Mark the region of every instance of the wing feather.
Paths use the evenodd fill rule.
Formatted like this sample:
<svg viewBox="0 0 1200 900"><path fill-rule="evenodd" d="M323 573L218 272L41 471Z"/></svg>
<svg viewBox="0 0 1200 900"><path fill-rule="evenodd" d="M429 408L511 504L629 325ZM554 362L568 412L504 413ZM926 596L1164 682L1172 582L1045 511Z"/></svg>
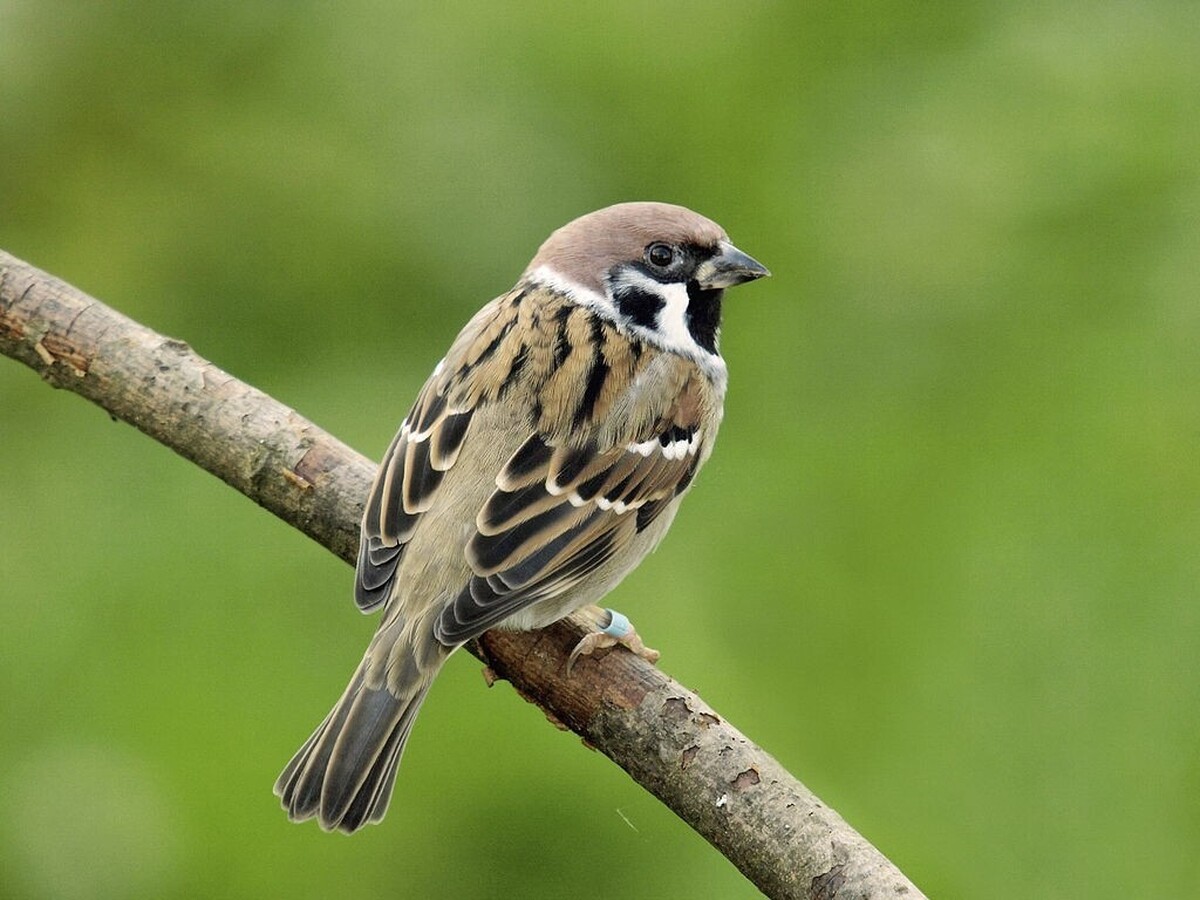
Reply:
<svg viewBox="0 0 1200 900"><path fill-rule="evenodd" d="M660 441L658 433L624 446L600 451L594 443L550 449L544 437L533 434L509 459L496 479L497 487L478 514L477 531L465 550L474 575L439 617L434 633L443 644L454 645L474 637L529 605L561 595L582 581L649 525L676 495L678 482L688 478L697 461L696 450L681 450L673 434Z"/></svg>
<svg viewBox="0 0 1200 900"><path fill-rule="evenodd" d="M537 483L544 479L544 468L551 458L554 452L540 434L535 433L528 438L507 462L497 477L497 485L503 491L511 492L531 484Z"/></svg>
<svg viewBox="0 0 1200 900"><path fill-rule="evenodd" d="M411 433L407 440L403 469L402 493L404 512L410 515L426 512L432 503L434 494L440 485L445 474L445 470L438 470L431 465L430 450L430 442L427 431L425 440L417 440Z"/></svg>
<svg viewBox="0 0 1200 900"><path fill-rule="evenodd" d="M433 377L427 382L384 457L365 506L356 575L355 598L357 605L365 611L378 607L388 599L405 548L446 474L456 462L467 436L473 410L454 410L439 390L437 378Z"/></svg>
<svg viewBox="0 0 1200 900"><path fill-rule="evenodd" d="M430 465L436 470L442 472L448 471L458 459L472 416L472 411L447 414L438 428L434 429L430 441Z"/></svg>

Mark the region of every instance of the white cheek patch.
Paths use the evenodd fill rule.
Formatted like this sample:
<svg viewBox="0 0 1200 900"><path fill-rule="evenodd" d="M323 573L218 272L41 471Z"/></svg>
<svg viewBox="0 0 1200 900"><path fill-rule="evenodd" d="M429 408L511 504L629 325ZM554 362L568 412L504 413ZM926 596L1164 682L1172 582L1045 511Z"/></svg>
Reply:
<svg viewBox="0 0 1200 900"><path fill-rule="evenodd" d="M650 281L657 289L657 294L665 300L665 306L658 314L658 325L657 332L667 348L677 350L686 354L706 353L695 341L687 325L687 313L689 302L686 286L682 283L662 284Z"/></svg>

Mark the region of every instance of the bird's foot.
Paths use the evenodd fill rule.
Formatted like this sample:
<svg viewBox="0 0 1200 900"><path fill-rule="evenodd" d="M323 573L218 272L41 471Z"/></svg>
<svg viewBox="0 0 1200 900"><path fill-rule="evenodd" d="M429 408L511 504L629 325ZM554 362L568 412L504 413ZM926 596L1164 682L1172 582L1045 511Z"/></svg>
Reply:
<svg viewBox="0 0 1200 900"><path fill-rule="evenodd" d="M596 610L597 616L593 622L600 630L591 632L583 637L577 644L569 656L566 669L569 674L579 657L621 644L640 657L654 665L660 657L660 652L646 646L626 616L614 610Z"/></svg>

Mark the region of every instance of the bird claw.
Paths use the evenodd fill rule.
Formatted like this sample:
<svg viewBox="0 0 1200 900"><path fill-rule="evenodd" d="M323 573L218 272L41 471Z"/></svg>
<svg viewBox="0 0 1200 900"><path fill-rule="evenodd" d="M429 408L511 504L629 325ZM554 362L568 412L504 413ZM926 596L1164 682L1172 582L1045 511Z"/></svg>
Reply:
<svg viewBox="0 0 1200 900"><path fill-rule="evenodd" d="M638 656L653 664L660 658L660 651L647 647L625 615L608 609L609 624L601 630L588 633L580 640L572 651L567 661L566 672L570 674L579 657L593 654L597 650L606 649L621 644Z"/></svg>

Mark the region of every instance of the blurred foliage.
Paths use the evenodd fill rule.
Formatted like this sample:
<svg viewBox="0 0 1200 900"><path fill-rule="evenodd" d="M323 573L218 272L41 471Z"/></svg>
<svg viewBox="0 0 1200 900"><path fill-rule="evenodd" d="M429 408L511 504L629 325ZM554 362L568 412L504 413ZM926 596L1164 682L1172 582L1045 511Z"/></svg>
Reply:
<svg viewBox="0 0 1200 900"><path fill-rule="evenodd" d="M936 897L1188 896L1200 877L1200 265L1200 19L1186 2L879 3L524 4L3 2L0 14L0 245L175 337L371 454L380 454L424 376L474 308L509 285L548 231L580 213L624 198L681 201L717 219L776 276L730 296L723 347L733 375L722 441L665 545L614 596L677 675L779 758ZM348 569L208 476L75 397L50 391L22 367L0 361L0 797L0 894L6 897L383 896L754 896L739 873L607 761L552 728L505 686L486 692L473 659L455 658L425 706L387 822L350 840L287 824L269 791L274 775L340 692L374 624L352 610Z"/></svg>

